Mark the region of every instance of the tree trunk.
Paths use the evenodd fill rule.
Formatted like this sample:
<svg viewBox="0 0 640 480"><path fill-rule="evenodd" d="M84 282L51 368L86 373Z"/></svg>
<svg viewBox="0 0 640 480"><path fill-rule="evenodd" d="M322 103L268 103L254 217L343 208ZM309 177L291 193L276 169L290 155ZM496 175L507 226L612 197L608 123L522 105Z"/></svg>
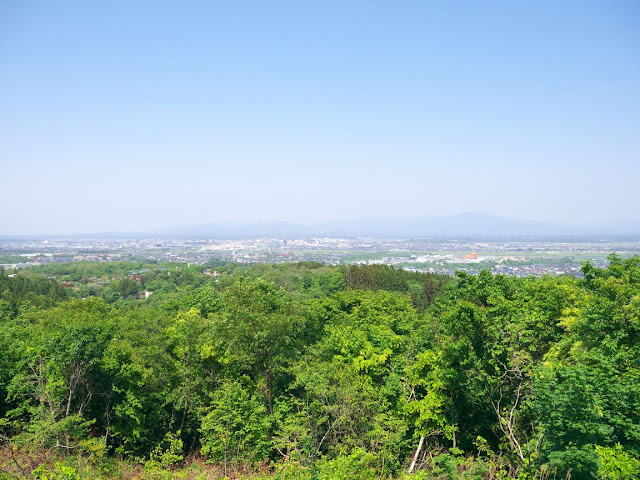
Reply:
<svg viewBox="0 0 640 480"><path fill-rule="evenodd" d="M421 435L419 442L419 444L414 455L412 462L409 469L408 473L412 473L418 458L424 442L425 437Z"/></svg>

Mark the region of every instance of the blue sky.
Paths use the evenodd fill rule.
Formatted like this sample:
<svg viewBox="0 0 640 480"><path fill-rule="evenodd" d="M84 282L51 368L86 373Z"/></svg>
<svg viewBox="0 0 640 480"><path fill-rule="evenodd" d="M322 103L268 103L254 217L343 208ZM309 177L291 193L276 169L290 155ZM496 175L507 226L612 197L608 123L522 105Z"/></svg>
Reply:
<svg viewBox="0 0 640 480"><path fill-rule="evenodd" d="M472 211L565 223L595 222L640 217L640 4L636 1L318 1L109 1L0 1L0 174L1 234L60 233L131 230L222 221L281 220L311 222L372 216L440 215Z"/></svg>

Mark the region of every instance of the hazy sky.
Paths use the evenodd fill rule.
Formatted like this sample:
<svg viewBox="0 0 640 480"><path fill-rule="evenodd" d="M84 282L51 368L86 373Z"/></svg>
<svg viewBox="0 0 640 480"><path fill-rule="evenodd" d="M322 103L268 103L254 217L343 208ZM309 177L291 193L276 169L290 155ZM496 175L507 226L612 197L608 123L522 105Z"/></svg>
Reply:
<svg viewBox="0 0 640 480"><path fill-rule="evenodd" d="M224 1L22 1L0 1L0 234L61 233L146 229L221 221L283 220L309 222L371 216L410 216L474 211L558 222L580 222L640 217L640 2L630 1L376 1L366 0Z"/></svg>

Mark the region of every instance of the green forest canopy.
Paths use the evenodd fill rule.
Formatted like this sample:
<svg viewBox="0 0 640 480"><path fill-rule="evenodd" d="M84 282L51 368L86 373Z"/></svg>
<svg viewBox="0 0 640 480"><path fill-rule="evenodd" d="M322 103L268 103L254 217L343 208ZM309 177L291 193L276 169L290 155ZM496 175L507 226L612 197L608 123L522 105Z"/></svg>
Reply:
<svg viewBox="0 0 640 480"><path fill-rule="evenodd" d="M573 479L638 478L640 467L640 258L621 259L613 254L606 270L584 264L582 280L567 277L519 278L493 275L485 270L476 276L460 273L454 278L408 272L381 265L332 267L312 262L284 265L217 264L204 267L82 263L0 275L0 390L1 478L69 478L82 470L88 478L112 478L119 475L103 466L117 461L146 465L147 475L186 465L188 458L203 458L221 475L258 473L279 478L522 478L563 478L569 471Z"/></svg>

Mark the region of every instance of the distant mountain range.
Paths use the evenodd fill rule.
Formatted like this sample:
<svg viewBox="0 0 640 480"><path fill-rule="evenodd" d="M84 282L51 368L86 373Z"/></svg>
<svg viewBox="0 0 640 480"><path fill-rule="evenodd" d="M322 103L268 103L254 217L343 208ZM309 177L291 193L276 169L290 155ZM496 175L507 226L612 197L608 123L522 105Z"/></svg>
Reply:
<svg viewBox="0 0 640 480"><path fill-rule="evenodd" d="M278 236L283 237L310 236L406 238L427 237L491 237L564 236L640 236L640 221L613 222L608 224L572 226L513 218L496 216L484 213L463 213L458 215L442 216L394 218L372 217L345 221L308 224L299 224L279 221L240 223L210 223L198 226L166 229L148 233L165 236L227 238L268 237Z"/></svg>
<svg viewBox="0 0 640 480"><path fill-rule="evenodd" d="M474 237L489 238L522 237L628 237L636 239L640 236L640 220L619 221L601 224L571 226L507 217L496 216L484 213L463 213L455 215L395 218L377 217L363 218L345 221L304 224L299 224L279 221L210 223L196 226L167 228L144 232L112 232L65 235L39 235L21 236L31 238L102 238L106 239L141 238L220 238L224 239L274 237L307 237L311 236L400 238L466 238Z"/></svg>

